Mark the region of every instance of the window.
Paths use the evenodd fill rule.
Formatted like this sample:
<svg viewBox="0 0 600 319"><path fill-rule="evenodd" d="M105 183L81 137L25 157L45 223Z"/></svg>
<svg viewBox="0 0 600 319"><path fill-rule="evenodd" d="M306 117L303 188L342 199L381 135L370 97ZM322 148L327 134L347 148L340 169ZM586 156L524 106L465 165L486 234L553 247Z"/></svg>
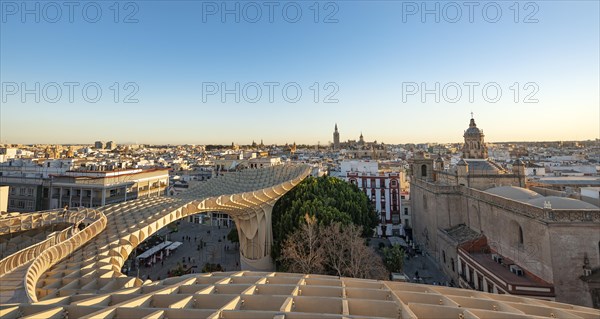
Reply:
<svg viewBox="0 0 600 319"><path fill-rule="evenodd" d="M10 195L16 195L16 188L14 187L10 187Z"/></svg>
<svg viewBox="0 0 600 319"><path fill-rule="evenodd" d="M32 187L28 187L30 188L27 188L27 195L29 196L33 196L34 190Z"/></svg>
<svg viewBox="0 0 600 319"><path fill-rule="evenodd" d="M26 188L22 187L19 189L19 195L24 196L26 191Z"/></svg>
<svg viewBox="0 0 600 319"><path fill-rule="evenodd" d="M446 264L446 255L444 250L442 250L442 259L444 264Z"/></svg>
<svg viewBox="0 0 600 319"><path fill-rule="evenodd" d="M517 242L521 245L523 245L524 241L523 236L523 231L520 225L518 228L518 237L519 235L518 239L519 241Z"/></svg>
<svg viewBox="0 0 600 319"><path fill-rule="evenodd" d="M421 175L422 177L426 177L427 175L427 167L424 163L421 167Z"/></svg>
<svg viewBox="0 0 600 319"><path fill-rule="evenodd" d="M409 208L404 208L404 215L408 215L409 214L408 209Z"/></svg>
<svg viewBox="0 0 600 319"><path fill-rule="evenodd" d="M404 223L406 228L410 228L410 226L409 219L405 219L404 221L406 222Z"/></svg>
<svg viewBox="0 0 600 319"><path fill-rule="evenodd" d="M12 207L16 206L15 205L15 200L13 199L12 198L9 202L9 206Z"/></svg>
<svg viewBox="0 0 600 319"><path fill-rule="evenodd" d="M524 237L523 230L519 223L514 220L510 221L510 244L516 247L522 248L524 243Z"/></svg>
<svg viewBox="0 0 600 319"><path fill-rule="evenodd" d="M22 209L26 208L25 207L25 202L21 200L17 202L17 208Z"/></svg>
<svg viewBox="0 0 600 319"><path fill-rule="evenodd" d="M488 280L486 280L488 290L487 288L487 290L489 293L493 293L494 287L492 283Z"/></svg>
<svg viewBox="0 0 600 319"><path fill-rule="evenodd" d="M454 260L455 259L451 258L451 267L453 272L455 272L455 267Z"/></svg>
<svg viewBox="0 0 600 319"><path fill-rule="evenodd" d="M390 185L392 187L397 187L397 180L391 180Z"/></svg>
<svg viewBox="0 0 600 319"><path fill-rule="evenodd" d="M26 209L30 209L33 210L34 208L34 202L32 201L27 201L26 204Z"/></svg>
<svg viewBox="0 0 600 319"><path fill-rule="evenodd" d="M468 278L470 284L472 284L474 279L473 270L473 269L467 266Z"/></svg>

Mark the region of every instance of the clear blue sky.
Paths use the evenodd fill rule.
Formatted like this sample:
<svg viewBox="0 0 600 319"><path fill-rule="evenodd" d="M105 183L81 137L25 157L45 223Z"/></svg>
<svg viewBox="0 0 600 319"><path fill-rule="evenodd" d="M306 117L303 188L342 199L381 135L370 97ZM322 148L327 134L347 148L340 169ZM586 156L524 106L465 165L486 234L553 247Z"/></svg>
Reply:
<svg viewBox="0 0 600 319"><path fill-rule="evenodd" d="M488 141L589 139L600 137L599 1L537 1L528 7L520 1L518 17L512 1L497 1L503 13L496 18L495 6L484 0L473 8L473 22L469 21L469 7L458 1L462 16L456 19L456 8L439 1L439 24L431 13L422 21L420 2L384 1L354 1L318 2L318 15L312 1L283 2L270 13L267 2L226 2L227 9L239 4L239 24L230 13L223 22L221 2L183 1L142 1L120 2L118 18L112 1L100 1L72 8L59 1L62 7L47 6L45 2L0 0L0 73L2 85L0 141L12 143L90 143L96 140L148 143L248 143L262 139L267 143L326 143L332 140L333 124L338 123L342 140L357 139L362 130L365 139L391 143L460 141L472 110ZM239 104L233 95L206 95L213 82L233 90L236 82L240 84ZM292 103L283 99L282 86L294 82L303 90L298 102ZM497 83L503 94L495 104L485 100L481 88L487 83ZM93 81L103 90L97 103L84 100L82 86ZM421 82L431 89L440 83L440 103L431 95L406 95L408 89L421 89ZM39 104L34 93L21 97L22 89L34 90L36 82L40 84ZM72 103L65 82L77 82ZM265 82L277 82L272 103ZM472 103L465 82L477 82ZM136 103L122 103L137 87ZM527 94L535 92L536 103L522 103ZM336 103L322 103L328 94L335 91ZM315 103L313 82L319 82L319 103ZM519 82L519 103L515 103L513 82ZM456 88L451 83L458 83L463 95L454 103ZM296 97L293 85L285 96L292 101ZM263 95L257 99L254 83L258 83ZM303 15L293 24L298 4ZM119 83L120 93L115 104L115 82ZM437 2L427 1L425 9L434 9ZM494 85L485 97L494 100ZM23 13L23 9L36 11L36 3L40 5L38 13ZM85 97L94 100L93 85ZM57 84L63 95L56 97ZM97 7L103 11L96 19ZM256 16L258 6L262 15Z"/></svg>

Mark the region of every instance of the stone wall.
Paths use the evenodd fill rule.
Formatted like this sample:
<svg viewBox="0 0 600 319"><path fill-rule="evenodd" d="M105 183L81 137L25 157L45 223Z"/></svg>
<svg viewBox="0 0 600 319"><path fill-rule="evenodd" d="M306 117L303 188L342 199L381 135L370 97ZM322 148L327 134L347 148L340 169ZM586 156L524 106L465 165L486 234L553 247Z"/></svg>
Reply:
<svg viewBox="0 0 600 319"><path fill-rule="evenodd" d="M439 185L420 180L412 180L411 185L411 194L413 210L414 237L419 244L441 264L441 251L446 250L446 259L452 258L447 247L453 245L450 239L442 235L441 229L446 229L464 223L476 232L480 232L487 237L490 247L502 255L513 260L523 268L544 280L555 285L557 300L581 305L591 306L591 296L581 280L584 253L588 254L592 267L600 266L599 246L600 238L600 210L558 210L546 209L494 195L468 187ZM450 275L448 265L441 267ZM519 226L522 232L522 242L520 241Z"/></svg>

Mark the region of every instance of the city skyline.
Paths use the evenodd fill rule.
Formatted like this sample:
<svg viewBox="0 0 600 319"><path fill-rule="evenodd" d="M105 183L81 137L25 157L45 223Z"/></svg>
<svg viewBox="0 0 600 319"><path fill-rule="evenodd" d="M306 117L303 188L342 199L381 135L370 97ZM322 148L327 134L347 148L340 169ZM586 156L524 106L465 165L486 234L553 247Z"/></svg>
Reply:
<svg viewBox="0 0 600 319"><path fill-rule="evenodd" d="M326 144L332 141L333 123L339 123L341 140L357 139L362 130L367 140L389 143L459 142L472 111L485 131L488 141L525 141L586 140L600 137L599 46L598 2L585 1L532 2L534 6L511 7L512 3L497 2L502 14L495 20L493 8L482 2L474 8L473 23L464 4L457 22L450 13L457 9L438 2L427 2L436 13L420 15L422 7L411 7L412 2L378 2L374 5L361 1L320 3L318 8L302 2L275 8L270 22L264 3L261 16L255 23L250 13L257 9L238 2L228 2L226 10L239 9L238 14L222 14L222 2L175 2L151 1L116 8L100 2L101 15L95 23L92 7L84 15L79 8L71 18L64 7L61 18L51 14L57 8L40 5L39 14L21 14L22 8L3 1L0 55L2 94L0 113L0 143L88 143L92 140L109 140L157 144L243 144L261 138L270 143ZM297 4L303 13L297 21L292 18ZM96 102L94 93L98 87L103 92ZM296 102L297 88L303 92ZM26 2L34 9L37 2ZM496 101L496 90L503 92Z"/></svg>
<svg viewBox="0 0 600 319"><path fill-rule="evenodd" d="M260 138L245 139L243 140L238 139L228 142L219 143L210 141L202 143L173 143L169 142L161 143L156 143L137 141L130 141L126 138L122 141L114 139L93 139L80 142L56 142L44 143L40 142L22 143L12 143L9 141L0 140L0 145L62 145L66 146L73 145L75 146L94 145L95 141L99 141L106 142L111 141L119 145L168 145L172 146L185 145L216 145L227 146L233 144L240 146L250 146L254 143L259 144L263 143L266 146L270 146L275 145L279 146L296 144L299 145L330 147L333 143L333 139L327 141L299 142L297 138L291 141L278 142L266 141ZM575 139L553 140L549 139L535 140L493 140L486 142L489 144L526 143L541 143L545 142L549 143L560 142L577 142L596 141L600 138L596 138L580 139ZM434 141L411 141L392 143L375 139L368 138L368 136L364 137L366 142L371 142L384 143L388 145L415 144L462 144L465 142L460 140L462 135L457 138L446 142ZM361 130L356 137L352 136L345 138L341 135L340 142L344 143L348 141L358 141L361 134L365 135Z"/></svg>

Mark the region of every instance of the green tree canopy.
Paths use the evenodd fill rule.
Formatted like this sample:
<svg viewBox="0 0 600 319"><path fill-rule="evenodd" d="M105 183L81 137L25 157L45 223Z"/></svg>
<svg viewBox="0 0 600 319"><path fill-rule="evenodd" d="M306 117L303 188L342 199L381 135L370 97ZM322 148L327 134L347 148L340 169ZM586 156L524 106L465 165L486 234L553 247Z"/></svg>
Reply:
<svg viewBox="0 0 600 319"><path fill-rule="evenodd" d="M391 272L397 272L399 273L403 271L405 253L403 249L400 245L394 245L391 247L386 247L383 249L384 261L386 268Z"/></svg>
<svg viewBox="0 0 600 319"><path fill-rule="evenodd" d="M337 178L324 176L319 178L311 177L307 178L278 200L274 207L272 216L273 230L273 242L272 257L276 260L281 254L281 249L284 242L289 235L298 229L300 224L304 222L305 213L315 217L319 224L326 226L332 223L339 223L343 225L353 224L361 227L363 231L363 236L372 236L373 230L378 224L377 215L368 197L356 186Z"/></svg>
<svg viewBox="0 0 600 319"><path fill-rule="evenodd" d="M228 234L227 237L228 240L233 243L239 243L239 236L238 232L236 228L232 228Z"/></svg>

